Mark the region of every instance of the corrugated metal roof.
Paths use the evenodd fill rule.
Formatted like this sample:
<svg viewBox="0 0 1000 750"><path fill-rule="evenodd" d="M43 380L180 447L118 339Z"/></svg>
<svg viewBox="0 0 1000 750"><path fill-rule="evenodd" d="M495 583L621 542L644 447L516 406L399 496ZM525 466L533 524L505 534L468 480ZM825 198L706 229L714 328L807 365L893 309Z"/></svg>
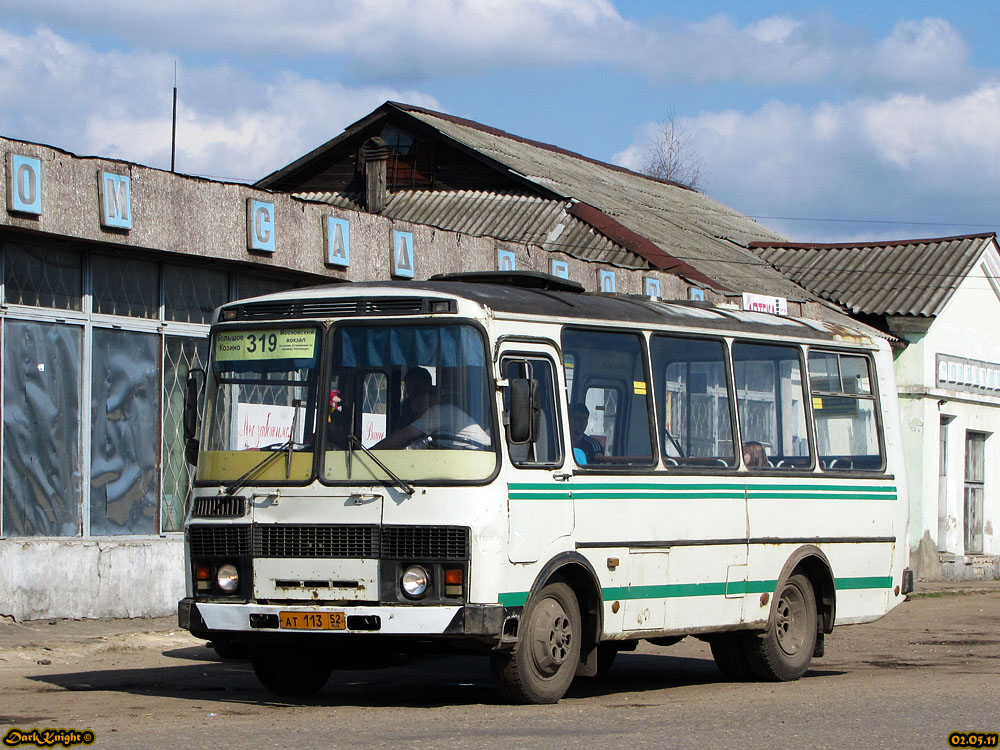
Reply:
<svg viewBox="0 0 1000 750"><path fill-rule="evenodd" d="M467 190L455 191L403 190L389 194L382 215L393 219L427 225L477 236L485 236L539 246L547 250L561 251L580 259L603 262L626 268L651 268L647 261L596 232L590 225L568 212L570 202L542 197ZM297 197L349 209L362 210L363 196L340 193L298 193Z"/></svg>
<svg viewBox="0 0 1000 750"><path fill-rule="evenodd" d="M810 300L813 296L781 274L745 246L752 242L784 241L782 237L732 209L696 191L650 178L613 165L604 164L555 147L533 142L467 121L405 105L395 105L430 127L514 171L525 178L567 199L573 198L595 207L633 232L649 240L669 255L689 264L702 273L732 290L762 293Z"/></svg>
<svg viewBox="0 0 1000 750"><path fill-rule="evenodd" d="M917 239L875 243L831 244L757 243L753 248L762 258L806 288L824 298L845 306L854 313L927 316L937 315L990 244L996 242L995 233L932 239Z"/></svg>

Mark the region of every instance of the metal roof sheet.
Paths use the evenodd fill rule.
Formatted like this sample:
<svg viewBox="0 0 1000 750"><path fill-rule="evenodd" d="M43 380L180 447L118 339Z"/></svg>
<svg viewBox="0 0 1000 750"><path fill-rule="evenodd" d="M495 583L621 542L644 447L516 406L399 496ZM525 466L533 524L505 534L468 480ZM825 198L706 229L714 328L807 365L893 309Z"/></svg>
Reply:
<svg viewBox="0 0 1000 750"><path fill-rule="evenodd" d="M855 314L934 316L939 313L990 243L996 243L995 233L952 237L838 245L832 244L757 243L753 247L760 257L803 286L822 297L845 306Z"/></svg>
<svg viewBox="0 0 1000 750"><path fill-rule="evenodd" d="M614 165L605 164L555 147L530 141L464 120L406 105L396 105L430 127L505 166L527 179L565 198L578 200L593 206L634 232L649 240L669 255L689 264L702 273L732 290L763 293L797 299L813 299L812 295L784 276L745 247L752 242L784 241L781 236L763 227L748 217L696 191L645 176Z"/></svg>
<svg viewBox="0 0 1000 750"><path fill-rule="evenodd" d="M466 190L457 191L403 190L389 194L382 215L392 219L428 225L472 235L494 237L509 241L536 245L550 251L561 251L580 259L607 263L626 268L652 268L649 262L597 232L590 225L568 212L569 202L545 197ZM302 199L322 202L342 208L362 210L362 196L335 192L296 193Z"/></svg>

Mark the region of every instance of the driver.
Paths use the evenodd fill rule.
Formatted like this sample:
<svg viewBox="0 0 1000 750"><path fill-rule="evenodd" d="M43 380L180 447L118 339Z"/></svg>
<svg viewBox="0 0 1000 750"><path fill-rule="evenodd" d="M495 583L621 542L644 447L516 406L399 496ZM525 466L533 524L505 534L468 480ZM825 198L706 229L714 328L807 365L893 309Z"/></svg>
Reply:
<svg viewBox="0 0 1000 750"><path fill-rule="evenodd" d="M399 428L373 446L373 450L403 448L416 441L429 436L443 448L467 448L488 449L491 445L490 435L471 417L457 406L451 403L439 403L434 397L434 390L430 373L424 367L413 367L404 376L404 401L401 408L401 417L410 420L409 424Z"/></svg>

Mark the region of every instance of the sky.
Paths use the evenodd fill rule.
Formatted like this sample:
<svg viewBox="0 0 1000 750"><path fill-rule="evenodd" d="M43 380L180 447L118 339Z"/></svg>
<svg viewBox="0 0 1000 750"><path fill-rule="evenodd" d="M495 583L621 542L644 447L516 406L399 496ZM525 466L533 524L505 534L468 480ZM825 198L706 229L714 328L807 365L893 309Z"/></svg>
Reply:
<svg viewBox="0 0 1000 750"><path fill-rule="evenodd" d="M177 171L231 181L255 181L324 143L388 99L455 115L638 170L658 125L670 118L689 137L689 153L702 162L701 191L796 242L837 242L935 237L996 231L1000 225L1000 57L994 34L1000 22L1000 4L992 0L953 2L842 0L838 2L591 0L181 0L159 4L125 0L0 0L0 136L53 145L76 154L109 157L169 170L172 89L178 86Z"/></svg>

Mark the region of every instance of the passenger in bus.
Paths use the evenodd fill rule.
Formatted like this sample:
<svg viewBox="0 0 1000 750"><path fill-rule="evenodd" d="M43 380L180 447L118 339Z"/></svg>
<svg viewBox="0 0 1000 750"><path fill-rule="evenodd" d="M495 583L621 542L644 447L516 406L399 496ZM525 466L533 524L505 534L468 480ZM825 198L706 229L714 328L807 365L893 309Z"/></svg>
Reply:
<svg viewBox="0 0 1000 750"><path fill-rule="evenodd" d="M433 447L487 450L491 445L490 435L470 416L455 404L447 402L439 402L435 395L431 376L428 370L422 367L413 367L404 376L404 400L401 406L401 414L408 422L371 447L376 450L404 448L408 446L419 447Z"/></svg>
<svg viewBox="0 0 1000 750"><path fill-rule="evenodd" d="M603 450L600 443L593 437L585 433L589 420L590 413L588 407L583 402L574 402L569 405L569 415L571 439L577 463L581 465L586 465L594 455L603 455Z"/></svg>
<svg viewBox="0 0 1000 750"><path fill-rule="evenodd" d="M747 468L767 468L770 464L764 447L761 443L752 441L747 441L743 443L743 457L744 463Z"/></svg>

